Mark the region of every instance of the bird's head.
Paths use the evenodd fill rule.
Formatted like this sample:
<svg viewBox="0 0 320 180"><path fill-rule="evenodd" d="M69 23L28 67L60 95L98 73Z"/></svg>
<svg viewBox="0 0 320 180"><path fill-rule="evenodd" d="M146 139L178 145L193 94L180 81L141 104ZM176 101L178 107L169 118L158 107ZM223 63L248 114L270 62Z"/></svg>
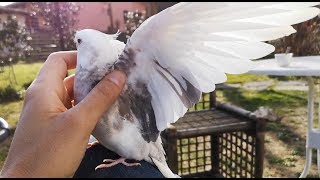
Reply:
<svg viewBox="0 0 320 180"><path fill-rule="evenodd" d="M77 50L77 66L81 65L81 68L90 69L97 67L101 68L103 67L110 66L116 61L126 45L122 42L115 39L120 34L118 33L111 35L106 34L96 30L90 29L84 29L76 32L74 40L76 44Z"/></svg>

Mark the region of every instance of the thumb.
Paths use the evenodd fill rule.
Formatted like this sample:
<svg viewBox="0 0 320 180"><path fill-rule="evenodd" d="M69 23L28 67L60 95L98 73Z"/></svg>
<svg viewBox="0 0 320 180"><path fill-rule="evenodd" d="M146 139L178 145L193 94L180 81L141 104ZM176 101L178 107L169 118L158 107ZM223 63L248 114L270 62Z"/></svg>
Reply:
<svg viewBox="0 0 320 180"><path fill-rule="evenodd" d="M115 70L103 78L90 92L84 99L71 109L73 114L78 121L82 121L85 125L86 128L89 128L90 132L93 130L96 124L101 117L113 104L119 96L125 84L127 77L123 72ZM82 122L77 122L80 123Z"/></svg>

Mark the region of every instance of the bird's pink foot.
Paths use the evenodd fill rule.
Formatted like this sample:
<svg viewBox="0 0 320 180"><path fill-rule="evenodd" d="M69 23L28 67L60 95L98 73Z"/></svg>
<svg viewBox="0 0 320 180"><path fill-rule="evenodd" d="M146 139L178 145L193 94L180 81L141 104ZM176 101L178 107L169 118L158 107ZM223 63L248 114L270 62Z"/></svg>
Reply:
<svg viewBox="0 0 320 180"><path fill-rule="evenodd" d="M87 144L87 149L95 145L96 145L100 143L97 141L92 142Z"/></svg>
<svg viewBox="0 0 320 180"><path fill-rule="evenodd" d="M129 163L125 162L125 158L120 158L116 160L108 159L104 159L103 162L112 162L108 164L104 164L98 165L95 169L95 170L103 168L107 168L111 167L120 163L124 165L129 167L132 166L139 166L142 164L138 163Z"/></svg>

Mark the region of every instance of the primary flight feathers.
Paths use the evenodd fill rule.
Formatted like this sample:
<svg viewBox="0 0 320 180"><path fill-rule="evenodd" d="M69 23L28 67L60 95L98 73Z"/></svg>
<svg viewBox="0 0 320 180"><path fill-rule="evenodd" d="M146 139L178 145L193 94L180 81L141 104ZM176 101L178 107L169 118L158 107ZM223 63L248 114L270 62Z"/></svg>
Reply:
<svg viewBox="0 0 320 180"><path fill-rule="evenodd" d="M164 130L168 124L174 122L185 114L186 110L198 102L200 95L199 91L204 92L210 92L215 89L215 85L226 81L225 73L238 74L248 72L253 66L251 59L257 59L272 53L275 49L272 45L262 42L280 38L296 32L291 25L305 21L314 17L319 14L319 8L311 7L320 3L310 2L303 3L295 2L260 2L256 3L250 2L220 2L190 3L178 3L146 20L133 34L127 46L133 49L139 49L135 60L138 67L132 72L135 80L143 79L149 83L148 89L153 97L152 104L157 122L157 126L160 131ZM152 63L145 61L154 61Z"/></svg>

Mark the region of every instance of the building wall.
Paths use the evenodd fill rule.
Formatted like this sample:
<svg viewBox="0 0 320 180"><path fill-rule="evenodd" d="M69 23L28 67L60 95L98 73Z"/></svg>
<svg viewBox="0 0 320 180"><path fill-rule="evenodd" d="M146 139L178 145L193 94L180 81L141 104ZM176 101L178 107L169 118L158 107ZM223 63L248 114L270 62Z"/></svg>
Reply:
<svg viewBox="0 0 320 180"><path fill-rule="evenodd" d="M133 11L137 10L142 11L146 11L146 7L145 3L138 2L78 2L78 5L80 5L80 9L78 17L79 22L78 23L75 28L79 30L82 29L90 28L91 29L95 29L101 31L107 31L107 27L111 25L110 20L110 18L107 12L108 6L109 3L111 3L112 13L114 25L115 28L117 20L119 23L119 27L120 31L124 31L125 29L123 14L123 10Z"/></svg>
<svg viewBox="0 0 320 180"><path fill-rule="evenodd" d="M80 10L77 18L79 21L75 28L78 30L88 28L99 30L105 32L110 25L110 18L107 12L108 4L110 3L112 8L112 13L113 17L114 27L116 27L116 22L118 22L120 31L125 31L125 25L123 15L123 10L134 11L136 10L141 11L146 11L146 15L150 16L165 8L171 6L177 2L76 2L80 6ZM32 31L43 30L47 30L47 28L44 24L44 20L41 17L36 20L28 16L26 23L31 30ZM31 13L31 2L17 2L6 6L12 8L21 9Z"/></svg>
<svg viewBox="0 0 320 180"><path fill-rule="evenodd" d="M159 2L75 2L80 6L80 10L77 16L78 22L75 26L75 29L78 30L88 28L95 29L100 31L107 32L108 28L111 25L110 18L107 11L108 9L108 4L110 3L112 10L112 15L115 29L118 23L119 27L119 30L123 32L125 31L125 24L123 14L124 10L131 11L137 10L141 12L145 10L148 17L158 12L158 8ZM23 22L27 25L27 29L31 32L32 39L31 43L34 50L31 55L30 59L38 60L41 59L45 59L51 53L59 50L58 44L55 39L50 32L52 28L44 26L44 18L37 16L30 17L26 15L25 20L19 16L19 21ZM30 13L32 9L31 2L17 2L11 5L8 5L8 8L20 9ZM125 40L125 36L124 38L121 40Z"/></svg>
<svg viewBox="0 0 320 180"><path fill-rule="evenodd" d="M40 30L48 30L48 28L45 24L45 21L43 17L37 17L39 16L33 17L27 15L25 21L25 25L26 23L27 28L31 33L36 32ZM8 5L7 6L7 7L17 9L23 10L29 13L31 13L33 8L32 7L32 3L30 2L15 2L15 3Z"/></svg>

